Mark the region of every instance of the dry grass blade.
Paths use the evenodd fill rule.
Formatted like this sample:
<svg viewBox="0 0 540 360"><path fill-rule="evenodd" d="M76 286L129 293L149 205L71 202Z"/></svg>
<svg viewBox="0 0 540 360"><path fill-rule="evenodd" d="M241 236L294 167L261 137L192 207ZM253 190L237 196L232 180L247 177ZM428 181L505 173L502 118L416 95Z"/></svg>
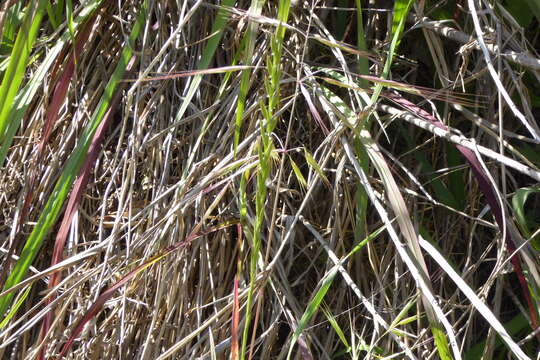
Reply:
<svg viewBox="0 0 540 360"><path fill-rule="evenodd" d="M420 278L415 278L423 292L423 301L435 337L443 338L437 341L446 342L445 336L441 331L439 323L443 324L449 338L453 353L455 358L460 359L461 357L454 331L442 311L434 300L426 265L418 243L418 238L404 200L387 163L367 130L360 130L360 139L384 185L390 205L395 215L401 231L407 242L407 250L402 249L404 254L408 249L409 253L406 261L408 266L414 268L414 273ZM338 119L333 110L337 106L337 114L341 115L343 121L350 124L355 122L352 113L335 94L323 88L321 101L329 116L333 118L334 126L337 126ZM403 245L398 241L396 244L400 249ZM441 352L445 354L446 349L442 346ZM391 226L387 219L384 224ZM348 153L349 161L353 160ZM363 186L370 186L366 182ZM447 352L445 356L450 356Z"/></svg>
<svg viewBox="0 0 540 360"><path fill-rule="evenodd" d="M413 124L438 136L446 139L471 151L477 151L482 155L488 157L516 170L523 174L528 176L536 181L540 181L540 172L535 170L524 164L511 158L504 156L497 152L478 144L472 139L468 139L458 132L445 129L408 112L397 109L387 105L380 105L379 108L383 111L396 116Z"/></svg>
<svg viewBox="0 0 540 360"><path fill-rule="evenodd" d="M447 359L536 358L540 339L536 321L540 305L540 262L538 258L540 157L537 120L540 109L538 0L413 1L323 0L123 0L0 1L0 266L7 285L0 288L0 358L17 360L43 358L152 360L156 359Z"/></svg>
<svg viewBox="0 0 540 360"><path fill-rule="evenodd" d="M83 317L79 320L68 339L61 349L58 357L61 359L67 354L77 336L81 333L86 324L96 316L101 310L103 306L117 290L124 286L136 276L158 262L180 249L188 247L192 241L200 237L225 228L237 224L234 222L228 222L200 232L192 232L188 238L170 246L159 254L151 258L144 263L138 266L120 279L120 280L107 289L102 293L85 313ZM197 226L194 230L198 230L201 226Z"/></svg>
<svg viewBox="0 0 540 360"><path fill-rule="evenodd" d="M62 256L71 224L77 208L79 206L83 193L87 186L90 178L91 170L94 166L96 159L104 137L106 127L107 127L118 104L120 97L119 91L112 100L108 112L104 115L104 119L96 131L94 138L88 150L88 154L82 167L79 175L74 185L58 232L56 238L51 263L51 267L53 267L62 261ZM45 338L49 330L52 320L54 308L51 307L42 324L42 339ZM53 290L59 283L62 275L57 272L50 277L48 285L48 290ZM39 358L44 360L47 346L45 343L40 353ZM55 296L51 295L48 299L48 304L55 300Z"/></svg>
<svg viewBox="0 0 540 360"><path fill-rule="evenodd" d="M15 285L23 279L29 266L37 256L42 243L45 237L51 229L55 222L65 199L78 172L86 156L87 150L94 134L102 120L110 104L114 91L128 64L131 60L133 50L131 47L138 35L146 16L143 8L129 38L131 43L124 48L120 58L120 61L105 89L104 95L99 103L90 123L83 133L81 142L78 144L62 172L60 177L56 184L54 192L49 198L37 224L28 238L22 251L21 256L8 277L4 285L4 291ZM0 314L4 313L10 305L13 295L12 293L0 298Z"/></svg>
<svg viewBox="0 0 540 360"><path fill-rule="evenodd" d="M444 257L439 253L437 249L424 239L420 239L419 243L428 253L432 257L440 264L444 271L448 273L452 279L470 300L475 308L479 311L507 344L517 358L525 360L530 359L512 339L503 326L494 315L492 312L454 270L450 264L448 264Z"/></svg>
<svg viewBox="0 0 540 360"><path fill-rule="evenodd" d="M496 85L498 90L502 95L515 115L527 129L533 137L536 142L540 144L540 131L535 123L532 123L527 120L524 115L517 107L506 90L500 79L499 75L494 67L488 50L486 46L477 11L475 7L474 0L468 0L469 10L470 8L478 43L482 51L487 67L492 78Z"/></svg>
<svg viewBox="0 0 540 360"><path fill-rule="evenodd" d="M458 144L456 147L465 158L470 165L471 169L477 180L480 187L488 202L501 231L505 230L505 207L501 200L485 166L482 166L482 161L475 151ZM517 254L512 256L511 260L522 288L523 294L527 301L532 324L534 329L538 327L538 317L529 291L529 287L522 270L522 258ZM419 113L430 121L435 126L440 129L447 130L443 124L431 115L420 109L404 99L398 99L399 103L411 110ZM511 255L515 252L516 246L514 241L509 233L505 233L505 238L506 246ZM526 256L526 249L522 249L523 252Z"/></svg>

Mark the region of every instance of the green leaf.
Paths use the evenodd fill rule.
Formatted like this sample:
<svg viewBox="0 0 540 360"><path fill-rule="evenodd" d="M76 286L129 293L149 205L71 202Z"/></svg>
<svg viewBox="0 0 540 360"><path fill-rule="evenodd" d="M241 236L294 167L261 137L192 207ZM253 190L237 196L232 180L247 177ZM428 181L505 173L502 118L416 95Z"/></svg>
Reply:
<svg viewBox="0 0 540 360"><path fill-rule="evenodd" d="M294 162L292 158L289 157L290 162L294 173L300 185L303 189L306 189L307 187L307 182L305 179L296 163Z"/></svg>
<svg viewBox="0 0 540 360"><path fill-rule="evenodd" d="M246 99L250 83L251 70L247 69L242 72L238 99L235 124L234 147L234 154L236 155L238 145L240 137L240 129L241 129L244 112ZM255 41L258 29L258 23L249 19L247 30L242 41L242 47L244 51L244 65L250 65L253 55ZM249 12L254 17L260 16L265 0L252 0Z"/></svg>
<svg viewBox="0 0 540 360"><path fill-rule="evenodd" d="M343 331L337 322L335 318L328 308L327 306L326 306L321 307L323 313L334 330L343 344L344 344L347 350L346 352L350 352L350 346L347 340Z"/></svg>
<svg viewBox="0 0 540 360"><path fill-rule="evenodd" d="M393 13L393 19L391 31L392 40L390 46L384 68L380 78L387 79L389 74L394 55L396 50L399 45L403 32L407 16L415 0L396 0ZM375 104L383 88L383 84L377 84L371 98L371 104Z"/></svg>
<svg viewBox="0 0 540 360"><path fill-rule="evenodd" d="M512 198L512 204L517 224L522 233L526 238L530 238L540 225L538 222L539 219L534 219L529 215L534 215L538 216L538 214L534 212L531 214L526 212L526 205L527 200L531 194L540 194L540 185L522 188L517 190ZM538 234L531 239L531 245L540 253L540 234Z"/></svg>
<svg viewBox="0 0 540 360"><path fill-rule="evenodd" d="M37 91L42 85L45 78L49 73L50 68L57 59L58 56L71 38L71 34L65 31L55 44L53 48L49 50L46 57L26 85L20 90L15 98L8 117L10 119L5 134L4 141L0 143L0 168L4 161L8 151L12 143L14 136L19 128L23 117L28 107L32 102ZM76 18L73 25L76 31L84 22L100 5L103 0L94 0L86 5Z"/></svg>
<svg viewBox="0 0 540 360"><path fill-rule="evenodd" d="M305 158L309 166L320 176L323 181L327 186L331 186L330 182L329 181L322 170L317 162L306 148L304 148L304 152Z"/></svg>
<svg viewBox="0 0 540 360"><path fill-rule="evenodd" d="M9 63L0 86L0 144L2 144L7 140L5 135L9 120L9 116L13 107L13 102L24 78L27 65L30 54L37 36L37 32L40 26L46 4L46 0L40 0L29 3L26 9L23 23L19 31L13 48L9 58ZM4 165L0 162L0 166Z"/></svg>
<svg viewBox="0 0 540 360"><path fill-rule="evenodd" d="M229 17L229 11L225 8L234 6L236 0L224 0L221 7L218 12L212 27L211 32L212 35L208 41L204 49L200 60L199 60L197 68L201 70L208 68L214 56L216 50L223 35L224 29ZM197 90L202 80L202 75L198 75L193 77L192 81L185 97L175 119L175 123L181 120Z"/></svg>
<svg viewBox="0 0 540 360"><path fill-rule="evenodd" d="M147 1L145 1L131 32L128 42L123 49L118 63L105 89L101 99L88 125L84 131L76 147L70 157L56 184L53 192L47 201L35 226L26 242L19 259L7 279L3 289L5 291L18 284L24 277L28 269L38 254L44 239L50 231L57 219L62 206L83 163L94 134L108 109L116 88L124 73L129 62L133 55L133 46L146 20ZM15 293L11 292L0 298L0 317L4 314L10 304Z"/></svg>
<svg viewBox="0 0 540 360"><path fill-rule="evenodd" d="M521 26L525 28L530 25L534 17L534 13L531 11L533 6L527 6L526 3L530 2L534 3L534 0L532 1L515 0L511 0L506 2L504 6L519 24Z"/></svg>
<svg viewBox="0 0 540 360"><path fill-rule="evenodd" d="M309 303L301 318L295 331L292 338L291 343L288 354L287 359L290 359L295 344L302 333L306 329L310 322L313 316L318 309L324 297L328 291L338 271L338 266L334 266L326 275L321 281L321 285L319 289L313 298Z"/></svg>

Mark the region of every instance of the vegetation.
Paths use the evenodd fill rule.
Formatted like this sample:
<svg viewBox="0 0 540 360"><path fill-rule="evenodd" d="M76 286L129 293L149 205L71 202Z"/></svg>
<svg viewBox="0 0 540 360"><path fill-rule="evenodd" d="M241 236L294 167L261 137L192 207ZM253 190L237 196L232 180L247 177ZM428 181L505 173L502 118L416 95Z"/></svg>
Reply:
<svg viewBox="0 0 540 360"><path fill-rule="evenodd" d="M124 0L6 0L0 4L0 357L8 359L441 359L536 359L540 350L540 129L537 120L540 110L540 0L397 0L393 1L297 0Z"/></svg>

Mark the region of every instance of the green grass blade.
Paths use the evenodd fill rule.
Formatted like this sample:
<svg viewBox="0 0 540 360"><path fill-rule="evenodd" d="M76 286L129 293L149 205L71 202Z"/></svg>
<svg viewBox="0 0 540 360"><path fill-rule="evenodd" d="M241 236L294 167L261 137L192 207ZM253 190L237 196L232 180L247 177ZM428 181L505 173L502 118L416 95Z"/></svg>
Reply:
<svg viewBox="0 0 540 360"><path fill-rule="evenodd" d="M403 235L407 240L407 245L414 256L419 266L417 267L418 275L423 278L424 287L423 302L431 330L441 359L452 359L449 344L441 324L445 324L445 329L451 329L449 324L441 310L436 303L429 303L427 296L433 296L425 262L418 243L418 238L413 226L410 215L398 186L386 161L381 154L377 144L367 130L362 130L360 134L361 142L389 194L388 199L391 207L396 214L401 214L397 218L400 229ZM333 104L337 112L344 122L351 123L357 117L348 106L340 98L327 88L321 87L329 104ZM454 340L453 344L454 354L459 355L456 342ZM454 334L448 335L454 338Z"/></svg>
<svg viewBox="0 0 540 360"><path fill-rule="evenodd" d="M270 175L272 164L271 158L273 147L271 135L277 124L277 117L275 113L280 101L280 90L282 49L286 29L282 24L287 23L290 7L290 0L280 0L277 17L279 22L275 34L270 40L271 48L271 54L267 63L268 76L264 79L268 98L267 106L260 100L260 109L263 116L260 120L260 142L258 147L259 163L257 175L256 210L255 222L251 246L250 261L250 280L246 305L245 323L242 338L242 344L240 358L245 360L251 321L254 289L257 272L257 264L260 253L262 234L266 208L267 187L266 182Z"/></svg>
<svg viewBox="0 0 540 360"><path fill-rule="evenodd" d="M318 309L321 303L329 289L338 271L338 266L334 266L321 281L321 284L319 289L308 304L302 316L292 337L291 343L288 352L287 359L290 359L294 346L301 334L307 327L312 318Z"/></svg>
<svg viewBox="0 0 540 360"><path fill-rule="evenodd" d="M234 6L236 0L223 0L222 5L218 12L212 27L211 33L212 35L208 41L200 59L197 68L200 70L207 69L211 62L222 37L225 26L229 17L229 11L225 8ZM189 88L175 119L175 122L181 120L185 113L202 80L202 75L198 75L193 78Z"/></svg>
<svg viewBox="0 0 540 360"><path fill-rule="evenodd" d="M308 184L303 175L300 169L293 159L289 157L289 159L293 172L294 173L299 184L302 189L306 189Z"/></svg>
<svg viewBox="0 0 540 360"><path fill-rule="evenodd" d="M531 187L522 188L517 190L512 198L512 204L517 224L522 233L526 238L530 238L540 225L538 222L540 220L531 218L531 216L534 215L534 211L527 215L525 204L530 195L536 194L540 194L540 186L533 186ZM538 234L531 239L531 245L540 253L540 234Z"/></svg>
<svg viewBox="0 0 540 360"><path fill-rule="evenodd" d="M131 32L128 42L123 49L118 63L107 85L100 101L87 127L84 131L78 144L70 157L55 186L53 193L49 198L35 226L26 242L19 259L7 279L3 289L4 291L19 283L24 277L28 269L38 254L44 239L55 223L64 202L84 160L94 134L109 106L110 102L132 56L134 43L142 29L146 20L146 12L147 2L145 1ZM14 294L10 293L0 298L0 316L2 316L10 305Z"/></svg>
<svg viewBox="0 0 540 360"><path fill-rule="evenodd" d="M17 32L19 28L22 23L24 16L24 12L20 9L22 9L22 2L18 2L11 6L7 11L7 13L0 29L1 40L0 47L0 55L8 55L11 53L16 37Z"/></svg>
<svg viewBox="0 0 540 360"><path fill-rule="evenodd" d="M304 154L307 164L320 176L322 180L327 186L331 187L331 183L330 182L317 162L311 153L305 147L304 149Z"/></svg>
<svg viewBox="0 0 540 360"><path fill-rule="evenodd" d="M326 318L334 330L345 347L346 348L345 352L349 352L350 351L350 347L349 343L346 338L344 332L339 325L328 307L323 305L321 309Z"/></svg>
<svg viewBox="0 0 540 360"><path fill-rule="evenodd" d="M361 0L356 0L357 20L357 46L360 51L367 52L367 48L364 30L363 17L362 9ZM367 58L363 56L357 56L358 66L358 70L359 74L369 75L369 63ZM367 80L361 78L360 83L362 87L367 88L369 84Z"/></svg>
<svg viewBox="0 0 540 360"><path fill-rule="evenodd" d="M58 18L57 17L57 13L53 7L50 0L48 0L46 6L46 11L48 16L48 20L49 20L52 26L55 30L59 27L60 23Z"/></svg>
<svg viewBox="0 0 540 360"><path fill-rule="evenodd" d="M1 329L6 325L8 324L10 320L14 317L18 310L24 302L24 301L27 297L29 294L32 287L33 286L28 286L21 295L20 297L4 318L0 323L0 329Z"/></svg>
<svg viewBox="0 0 540 360"><path fill-rule="evenodd" d="M357 240L364 238L367 233L367 215L368 197L363 187L361 186L357 186L355 197L355 218L356 222L355 231L355 239ZM361 0L356 0L357 20L357 46L360 51L367 52L367 48L364 30L362 6ZM368 172L369 166L369 160L367 152L363 151L361 143L358 137L355 137L354 143L355 151L358 156L360 164L365 172ZM367 58L363 56L357 56L359 74L365 75L369 75L369 62ZM369 82L365 79L361 78L359 83L361 87L368 88Z"/></svg>
<svg viewBox="0 0 540 360"><path fill-rule="evenodd" d="M67 0L66 3L66 7L67 25L72 38L73 41L75 37L75 31L73 17L73 7L72 0ZM57 7L61 9L60 5Z"/></svg>
<svg viewBox="0 0 540 360"><path fill-rule="evenodd" d="M65 46L71 39L71 33L64 32L52 49L48 52L46 57L27 84L19 92L15 98L8 117L10 120L6 128L5 139L1 144L0 149L0 166L4 163L5 159L14 137L19 127L23 117L28 107L32 102L35 95L41 86L51 67ZM75 32L86 20L101 4L103 0L95 0L85 6L85 7L74 20L73 26Z"/></svg>
<svg viewBox="0 0 540 360"><path fill-rule="evenodd" d="M234 143L234 154L236 156L240 135L240 129L241 129L244 112L247 93L249 91L251 70L247 69L242 72L236 113ZM255 41L258 29L258 23L254 21L249 20L244 38L242 42L243 43L244 57L244 65L250 65L253 55ZM248 12L254 16L259 16L266 1L264 0L252 0L252 2Z"/></svg>
<svg viewBox="0 0 540 360"><path fill-rule="evenodd" d="M395 52L399 44L404 28L407 16L415 0L396 0L394 7L393 15L392 30L391 28L392 39L385 64L383 71L380 77L387 80ZM383 86L382 84L377 84L371 98L371 104L375 104L382 90Z"/></svg>
<svg viewBox="0 0 540 360"><path fill-rule="evenodd" d="M13 48L11 53L8 67L3 77L0 87L0 143L6 142L5 133L9 119L9 115L13 106L13 101L24 78L25 72L31 51L37 36L37 32L40 26L46 4L46 0L32 1L27 7L23 23L19 31Z"/></svg>

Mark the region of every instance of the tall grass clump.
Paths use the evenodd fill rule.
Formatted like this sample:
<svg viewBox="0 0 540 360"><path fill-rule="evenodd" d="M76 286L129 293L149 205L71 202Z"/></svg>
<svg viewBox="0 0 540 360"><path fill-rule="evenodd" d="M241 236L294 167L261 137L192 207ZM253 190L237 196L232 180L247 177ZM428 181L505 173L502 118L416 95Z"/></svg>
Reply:
<svg viewBox="0 0 540 360"><path fill-rule="evenodd" d="M125 1L83 0L9 0L0 3L0 358L13 359L421 359L536 359L540 350L540 127L537 120L540 114L540 3L536 1L478 0L456 1L229 0Z"/></svg>

